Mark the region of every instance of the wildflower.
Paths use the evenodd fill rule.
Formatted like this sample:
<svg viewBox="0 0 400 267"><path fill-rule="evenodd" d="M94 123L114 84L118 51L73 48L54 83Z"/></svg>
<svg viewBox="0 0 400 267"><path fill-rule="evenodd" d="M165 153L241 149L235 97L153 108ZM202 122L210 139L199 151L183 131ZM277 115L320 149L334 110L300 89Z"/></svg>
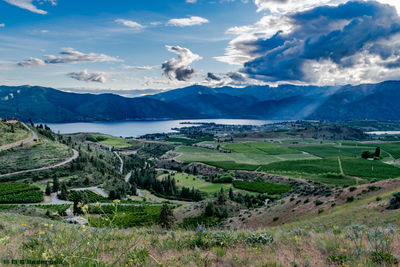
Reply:
<svg viewBox="0 0 400 267"><path fill-rule="evenodd" d="M38 235L44 235L46 233L42 231L38 233L40 234Z"/></svg>

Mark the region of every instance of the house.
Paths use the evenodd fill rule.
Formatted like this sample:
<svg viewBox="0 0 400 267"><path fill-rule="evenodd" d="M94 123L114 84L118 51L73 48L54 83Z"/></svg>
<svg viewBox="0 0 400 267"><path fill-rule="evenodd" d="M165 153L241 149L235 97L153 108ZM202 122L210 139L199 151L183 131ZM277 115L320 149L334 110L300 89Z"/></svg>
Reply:
<svg viewBox="0 0 400 267"><path fill-rule="evenodd" d="M9 120L8 118L6 122L12 124L14 124L18 122L18 119L16 118L9 118Z"/></svg>

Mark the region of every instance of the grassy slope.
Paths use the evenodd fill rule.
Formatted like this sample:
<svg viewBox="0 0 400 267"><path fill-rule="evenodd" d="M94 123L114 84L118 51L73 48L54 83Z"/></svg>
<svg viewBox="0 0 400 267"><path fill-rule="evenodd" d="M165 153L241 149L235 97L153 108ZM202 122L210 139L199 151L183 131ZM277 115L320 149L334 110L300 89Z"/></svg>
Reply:
<svg viewBox="0 0 400 267"><path fill-rule="evenodd" d="M31 135L30 134L25 127L23 127L21 123L13 124L9 124L4 122L0 122L0 146L7 144L13 143L23 139L27 138ZM14 129L14 132L11 130Z"/></svg>
<svg viewBox="0 0 400 267"><path fill-rule="evenodd" d="M39 136L39 141L25 146L10 150L6 151L0 152L0 173L6 173L37 168L53 165L63 161L69 157L73 154L72 150L66 146L57 142L52 141L46 138L40 138Z"/></svg>
<svg viewBox="0 0 400 267"><path fill-rule="evenodd" d="M194 176L182 173L178 173L170 177L175 178L175 179L178 186L191 188L194 187L194 188L206 193L211 193L211 194L219 192L222 187L226 192L233 186L230 184L214 184L201 179Z"/></svg>
<svg viewBox="0 0 400 267"><path fill-rule="evenodd" d="M297 221L274 227L261 228L257 231L240 230L228 231L209 230L202 237L194 232L182 230L164 231L156 227L142 228L135 228L128 230L84 228L43 219L11 214L0 213L1 229L0 254L13 258L42 259L64 260L64 264L77 266L98 265L115 265L122 266L129 265L152 266L162 264L166 266L196 265L207 266L241 266L245 265L260 266L292 266L294 261L298 266L325 266L331 264L335 266L378 266L371 256L374 251L373 243L378 239L366 239L367 230L373 231L378 227L386 228L390 222L392 231L385 235L390 242L389 253L396 255L400 247L400 216L398 211L384 210L393 191L377 194L364 199L338 206L319 215L308 215ZM271 244L264 245L250 242L249 235L269 232L274 240ZM355 225L363 225L367 227L357 231L363 238L350 239L354 230L346 228ZM331 263L329 259L342 254L345 262ZM383 197L381 201L376 200L377 196ZM357 246L360 242L364 245Z"/></svg>

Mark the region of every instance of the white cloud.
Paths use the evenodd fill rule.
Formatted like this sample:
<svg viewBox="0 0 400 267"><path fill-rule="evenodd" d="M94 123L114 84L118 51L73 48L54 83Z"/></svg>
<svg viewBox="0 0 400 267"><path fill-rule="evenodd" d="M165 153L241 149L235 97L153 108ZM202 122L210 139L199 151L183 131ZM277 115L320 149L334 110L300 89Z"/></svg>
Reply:
<svg viewBox="0 0 400 267"><path fill-rule="evenodd" d="M166 46L167 50L178 55L178 59L174 58L170 60L163 63L162 66L163 74L171 80L175 79L179 81L184 81L188 80L193 77L196 71L189 66L192 62L203 59L202 57L190 51L189 49L178 46Z"/></svg>
<svg viewBox="0 0 400 267"><path fill-rule="evenodd" d="M3 24L2 22L0 25L0 28L4 28L5 26L4 22Z"/></svg>
<svg viewBox="0 0 400 267"><path fill-rule="evenodd" d="M136 66L135 69L137 70L141 70L146 71L151 70L155 67L151 66Z"/></svg>
<svg viewBox="0 0 400 267"><path fill-rule="evenodd" d="M192 16L188 18L182 18L170 19L167 23L168 26L175 26L182 27L199 25L210 22L208 21L210 20L200 17L196 16Z"/></svg>
<svg viewBox="0 0 400 267"><path fill-rule="evenodd" d="M131 20L121 19L116 19L115 22L117 23L128 27L131 28L138 30L143 29L144 27L144 26L137 22Z"/></svg>
<svg viewBox="0 0 400 267"><path fill-rule="evenodd" d="M73 79L75 79L81 81L90 82L94 82L105 83L107 80L107 74L104 72L88 72L86 69L80 72L76 72L68 73L67 76Z"/></svg>
<svg viewBox="0 0 400 267"><path fill-rule="evenodd" d="M196 0L186 0L187 3L196 3L198 1Z"/></svg>
<svg viewBox="0 0 400 267"><path fill-rule="evenodd" d="M33 0L3 0L6 2L10 4L18 7L24 9L28 10L34 13L46 15L44 14L47 14L47 11L40 9L39 9L33 4ZM51 5L56 5L56 1L54 0L44 0L51 3Z"/></svg>
<svg viewBox="0 0 400 267"><path fill-rule="evenodd" d="M30 58L27 59L23 61L18 63L17 65L20 67L32 67L41 66L45 66L46 64L42 59L30 57Z"/></svg>
<svg viewBox="0 0 400 267"><path fill-rule="evenodd" d="M118 62L122 61L121 59L103 54L91 53L86 54L78 51L72 48L62 48L59 56L51 55L45 55L44 60L36 58L30 58L19 63L18 62L18 66L24 67L31 66L43 66L47 64L74 64L82 62Z"/></svg>

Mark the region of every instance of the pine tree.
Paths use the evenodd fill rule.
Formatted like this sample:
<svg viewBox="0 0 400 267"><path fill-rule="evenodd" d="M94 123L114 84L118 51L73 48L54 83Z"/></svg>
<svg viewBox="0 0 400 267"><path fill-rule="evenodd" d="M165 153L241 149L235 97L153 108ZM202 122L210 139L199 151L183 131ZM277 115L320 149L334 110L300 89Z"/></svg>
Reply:
<svg viewBox="0 0 400 267"><path fill-rule="evenodd" d="M220 192L218 194L218 204L223 204L227 201L226 200L223 188L221 188Z"/></svg>
<svg viewBox="0 0 400 267"><path fill-rule="evenodd" d="M167 205L169 204L163 204L160 215L159 220L159 224L162 228L169 229L172 227L175 221L175 218L172 209Z"/></svg>
<svg viewBox="0 0 400 267"><path fill-rule="evenodd" d="M67 188L65 183L62 183L61 187L61 191L59 195L59 198L63 200L68 200L68 193Z"/></svg>
<svg viewBox="0 0 400 267"><path fill-rule="evenodd" d="M58 177L54 177L53 180L53 192L58 192L60 190L60 186L59 182Z"/></svg>
<svg viewBox="0 0 400 267"><path fill-rule="evenodd" d="M45 194L48 196L51 195L52 190L50 184L50 182L48 182L45 190Z"/></svg>
<svg viewBox="0 0 400 267"><path fill-rule="evenodd" d="M381 148L380 147L376 147L375 154L374 153L375 157L380 157L381 153Z"/></svg>
<svg viewBox="0 0 400 267"><path fill-rule="evenodd" d="M229 192L229 196L230 200L233 200L234 199L234 195L233 192L232 187L230 187Z"/></svg>

